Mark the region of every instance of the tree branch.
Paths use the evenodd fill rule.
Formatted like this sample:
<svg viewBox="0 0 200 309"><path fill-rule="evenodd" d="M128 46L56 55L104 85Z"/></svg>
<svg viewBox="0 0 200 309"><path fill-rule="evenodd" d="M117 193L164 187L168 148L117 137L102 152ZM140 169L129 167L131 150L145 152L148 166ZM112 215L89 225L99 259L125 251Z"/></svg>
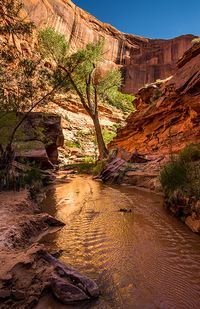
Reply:
<svg viewBox="0 0 200 309"><path fill-rule="evenodd" d="M11 135L8 145L11 145L14 139L16 133L18 129L24 121L36 106L37 106L43 101L53 94L56 91L60 88L61 88L62 84L67 80L65 78L62 82L57 85L49 92L38 101L34 104L33 105L29 110L29 111L25 113L25 114L22 118L18 123L14 129Z"/></svg>
<svg viewBox="0 0 200 309"><path fill-rule="evenodd" d="M88 106L83 95L79 89L78 88L72 77L70 72L68 72L68 70L64 67L60 65L59 64L59 68L60 68L66 72L67 73L67 77L68 77L73 87L77 93L80 99L83 106L87 112L91 117L92 113L92 112Z"/></svg>
<svg viewBox="0 0 200 309"><path fill-rule="evenodd" d="M91 101L91 88L92 76L92 72L91 72L88 77L88 79L86 79L86 94L89 107L92 113L94 114L95 112L94 108Z"/></svg>

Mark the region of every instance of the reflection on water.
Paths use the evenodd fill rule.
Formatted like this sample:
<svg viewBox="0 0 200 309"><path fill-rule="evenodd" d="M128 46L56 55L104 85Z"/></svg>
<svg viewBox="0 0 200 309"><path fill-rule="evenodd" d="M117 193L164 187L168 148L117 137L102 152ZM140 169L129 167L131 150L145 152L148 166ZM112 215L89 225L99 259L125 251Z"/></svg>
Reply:
<svg viewBox="0 0 200 309"><path fill-rule="evenodd" d="M87 177L76 176L70 183L58 185L49 191L43 206L44 210L65 222L66 226L61 230L52 235L48 235L43 241L48 250L63 250L61 260L96 280L100 288L102 294L98 301L91 303L85 303L74 306L62 306L51 297L45 297L36 309L86 308L113 309L200 309L200 237L194 234L183 224L166 213L162 206L162 197L153 194L126 187L108 187ZM120 213L119 208L132 208L132 213Z"/></svg>

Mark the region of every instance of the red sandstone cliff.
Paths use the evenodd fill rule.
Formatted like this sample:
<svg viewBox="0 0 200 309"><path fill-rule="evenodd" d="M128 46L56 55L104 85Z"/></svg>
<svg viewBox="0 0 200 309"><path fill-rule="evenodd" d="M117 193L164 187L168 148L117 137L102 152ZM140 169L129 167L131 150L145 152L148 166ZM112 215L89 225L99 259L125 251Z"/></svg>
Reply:
<svg viewBox="0 0 200 309"><path fill-rule="evenodd" d="M119 131L117 136L110 145L110 148L124 148L126 152L133 153L137 148L140 153L161 154L165 154L169 153L170 149L175 152L181 149L187 144L191 142L200 142L200 42L188 50L179 61L174 76L160 85L152 84L145 88L140 89L136 97L136 102L137 112L131 114L128 119L126 127Z"/></svg>
<svg viewBox="0 0 200 309"><path fill-rule="evenodd" d="M171 40L152 39L126 34L119 31L108 24L103 23L99 21L91 15L78 7L69 0L23 0L26 9L31 19L40 27L45 25L54 27L59 31L64 34L69 41L72 51L83 47L89 42L94 41L100 38L105 38L105 63L108 67L116 64L122 67L124 78L124 91L128 93L134 93L145 84L153 82L157 79L163 79L173 74L176 62L191 45L192 35L184 35Z"/></svg>

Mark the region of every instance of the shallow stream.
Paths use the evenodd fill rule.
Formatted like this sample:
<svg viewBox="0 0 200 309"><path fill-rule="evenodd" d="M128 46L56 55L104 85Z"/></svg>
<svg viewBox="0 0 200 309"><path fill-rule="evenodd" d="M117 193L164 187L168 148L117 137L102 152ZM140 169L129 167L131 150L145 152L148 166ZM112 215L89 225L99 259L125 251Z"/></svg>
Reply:
<svg viewBox="0 0 200 309"><path fill-rule="evenodd" d="M91 303L85 303L74 306L63 306L49 296L42 299L37 309L90 308L101 309L200 309L200 236L193 233L181 222L169 215L162 207L162 196L125 186L107 186L86 176L75 176L69 183L57 185L48 191L47 197L43 204L43 210L65 222L66 226L61 230L44 238L43 242L49 251L62 250L61 260L83 273L96 280L102 293L98 300ZM132 212L126 213L119 212L120 208L132 209Z"/></svg>

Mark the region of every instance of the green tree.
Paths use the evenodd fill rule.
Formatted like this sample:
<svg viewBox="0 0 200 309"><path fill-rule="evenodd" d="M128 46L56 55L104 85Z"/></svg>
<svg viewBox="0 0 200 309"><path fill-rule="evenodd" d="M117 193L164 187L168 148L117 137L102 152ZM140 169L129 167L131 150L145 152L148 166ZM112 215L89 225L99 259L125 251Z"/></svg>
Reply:
<svg viewBox="0 0 200 309"><path fill-rule="evenodd" d="M23 135L22 125L28 116L35 108L41 104L48 103L49 100L61 86L65 81L56 84L52 87L49 82L52 76L52 71L45 67L44 62L38 49L37 40L37 34L34 26L25 15L22 4L20 0L0 0L0 170L9 170L14 157L13 144L16 138Z"/></svg>
<svg viewBox="0 0 200 309"><path fill-rule="evenodd" d="M121 72L117 69L105 70L102 65L104 49L104 42L100 41L88 44L85 48L78 51L72 54L69 53L68 45L63 35L58 33L53 28L48 28L40 31L40 44L42 53L45 58L55 63L55 72L54 77L57 82L66 78L66 85L65 83L66 90L73 90L78 96L84 108L93 121L99 152L99 159L102 160L109 154L102 135L102 132L99 120L99 101L105 101L109 102L114 99L115 94L118 95L122 82ZM120 93L120 94L123 101L123 93ZM127 95L124 95L124 97L127 101Z"/></svg>

